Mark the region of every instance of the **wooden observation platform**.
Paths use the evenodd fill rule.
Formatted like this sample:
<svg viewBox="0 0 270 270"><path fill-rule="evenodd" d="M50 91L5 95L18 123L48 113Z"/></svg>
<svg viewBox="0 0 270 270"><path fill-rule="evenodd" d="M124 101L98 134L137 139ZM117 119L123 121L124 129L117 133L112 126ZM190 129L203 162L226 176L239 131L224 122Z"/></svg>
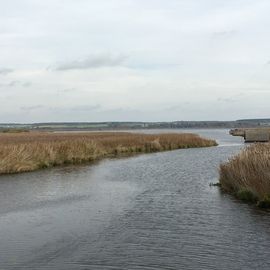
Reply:
<svg viewBox="0 0 270 270"><path fill-rule="evenodd" d="M240 136L244 138L245 142L269 142L270 140L270 128L241 128L239 129L234 129L230 130L230 134L233 136Z"/></svg>

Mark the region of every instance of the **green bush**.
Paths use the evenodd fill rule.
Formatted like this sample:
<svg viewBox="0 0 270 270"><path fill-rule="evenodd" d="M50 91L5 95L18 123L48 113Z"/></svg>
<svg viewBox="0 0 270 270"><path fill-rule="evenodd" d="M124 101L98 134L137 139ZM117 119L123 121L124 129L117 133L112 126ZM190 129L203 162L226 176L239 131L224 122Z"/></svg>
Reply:
<svg viewBox="0 0 270 270"><path fill-rule="evenodd" d="M242 189L238 191L236 195L238 199L239 199L246 202L251 202L253 203L258 201L258 199L256 195L251 191L247 189Z"/></svg>

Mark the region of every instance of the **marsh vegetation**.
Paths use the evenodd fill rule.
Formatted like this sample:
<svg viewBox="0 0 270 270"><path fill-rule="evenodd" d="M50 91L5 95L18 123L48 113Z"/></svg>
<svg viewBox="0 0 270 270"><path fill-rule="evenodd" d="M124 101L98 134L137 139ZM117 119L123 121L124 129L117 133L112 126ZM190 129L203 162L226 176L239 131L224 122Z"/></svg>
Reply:
<svg viewBox="0 0 270 270"><path fill-rule="evenodd" d="M257 143L245 148L237 155L229 160L228 162L221 164L220 169L220 180L221 188L225 191L231 193L235 195L240 199L244 201L256 203L261 207L270 207L270 143Z"/></svg>
<svg viewBox="0 0 270 270"><path fill-rule="evenodd" d="M24 172L65 164L78 164L98 160L103 158L142 153L147 153L185 148L204 147L214 146L218 144L213 140L206 139L194 134L172 134L140 134L121 132L104 132L82 133L59 133L31 132L30 133L4 134L0 134L0 174Z"/></svg>

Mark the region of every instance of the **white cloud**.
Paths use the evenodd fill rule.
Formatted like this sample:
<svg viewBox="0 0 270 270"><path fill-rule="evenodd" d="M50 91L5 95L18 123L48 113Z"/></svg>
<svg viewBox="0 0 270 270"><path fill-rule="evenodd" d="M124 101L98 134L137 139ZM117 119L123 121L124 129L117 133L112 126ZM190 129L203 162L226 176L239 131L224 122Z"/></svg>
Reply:
<svg viewBox="0 0 270 270"><path fill-rule="evenodd" d="M248 108L258 117L269 117L270 111L266 105L270 93L269 60L269 33L270 20L268 14L270 3L266 0L231 0L225 1L173 0L169 1L161 0L82 0L78 1L66 0L64 6L61 1L14 0L2 2L0 12L0 53L1 63L0 74L1 78L0 87L0 121L62 121L162 120L231 119L244 117ZM248 95L240 99L239 95L244 92ZM18 108L32 108L27 110Z"/></svg>

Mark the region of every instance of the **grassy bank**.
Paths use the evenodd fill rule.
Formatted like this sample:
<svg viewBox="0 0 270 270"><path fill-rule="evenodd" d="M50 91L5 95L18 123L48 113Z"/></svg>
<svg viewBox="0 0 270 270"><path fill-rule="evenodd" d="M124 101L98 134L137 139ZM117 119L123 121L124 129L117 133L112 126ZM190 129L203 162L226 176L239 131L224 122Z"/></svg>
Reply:
<svg viewBox="0 0 270 270"><path fill-rule="evenodd" d="M114 157L122 155L141 153L146 153L186 148L216 146L216 141L205 139L193 134L158 134L154 135L144 134L136 134L121 132L106 132L84 133L38 133L32 132L30 133L8 134L0 134L0 174L24 172L65 164L76 164L93 161L108 157Z"/></svg>
<svg viewBox="0 0 270 270"><path fill-rule="evenodd" d="M255 144L248 147L242 150L239 154L220 166L220 180L221 188L225 191L233 194L242 200L249 202L257 203L258 206L263 207L270 207L270 144L268 143L266 144Z"/></svg>

